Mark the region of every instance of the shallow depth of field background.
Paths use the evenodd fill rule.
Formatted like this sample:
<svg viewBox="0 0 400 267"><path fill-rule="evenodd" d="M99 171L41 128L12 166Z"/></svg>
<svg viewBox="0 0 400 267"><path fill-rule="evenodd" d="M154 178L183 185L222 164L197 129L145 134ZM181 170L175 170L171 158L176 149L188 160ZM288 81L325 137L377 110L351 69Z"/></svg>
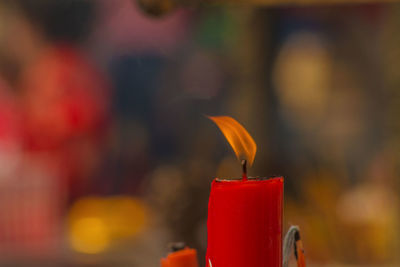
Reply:
<svg viewBox="0 0 400 267"><path fill-rule="evenodd" d="M297 7L266 7L246 5L215 5L173 10L165 14L148 14L131 0L4 1L0 5L0 266L123 266L156 267L171 241L183 241L198 250L200 263L204 266L208 193L213 177L240 177L240 165L218 129L204 115L229 115L241 122L253 136L258 146L255 164L249 171L254 176L284 175L285 179L285 229L292 224L298 224L302 231L307 260L312 266L395 266L400 263L399 224L400 94L400 5L394 4L337 5Z"/></svg>

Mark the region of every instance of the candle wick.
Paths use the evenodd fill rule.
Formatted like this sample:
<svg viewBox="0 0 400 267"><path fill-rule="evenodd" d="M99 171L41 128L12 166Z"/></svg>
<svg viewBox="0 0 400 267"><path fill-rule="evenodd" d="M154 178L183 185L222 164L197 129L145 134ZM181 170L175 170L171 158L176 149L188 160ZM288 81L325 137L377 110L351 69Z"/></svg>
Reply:
<svg viewBox="0 0 400 267"><path fill-rule="evenodd" d="M245 181L247 180L247 160L243 160L241 161L242 167L242 180Z"/></svg>

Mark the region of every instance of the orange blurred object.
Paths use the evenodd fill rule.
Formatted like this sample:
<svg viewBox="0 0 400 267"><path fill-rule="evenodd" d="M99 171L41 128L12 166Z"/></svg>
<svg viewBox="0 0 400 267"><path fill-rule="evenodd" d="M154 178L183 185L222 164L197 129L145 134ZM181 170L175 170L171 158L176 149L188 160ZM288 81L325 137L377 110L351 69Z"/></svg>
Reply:
<svg viewBox="0 0 400 267"><path fill-rule="evenodd" d="M304 251L303 246L303 244L301 240L298 240L296 243L297 262L297 266L300 267L306 267Z"/></svg>
<svg viewBox="0 0 400 267"><path fill-rule="evenodd" d="M161 267L199 267L197 260L197 253L195 249L186 248L179 251L171 253L165 258L161 259Z"/></svg>

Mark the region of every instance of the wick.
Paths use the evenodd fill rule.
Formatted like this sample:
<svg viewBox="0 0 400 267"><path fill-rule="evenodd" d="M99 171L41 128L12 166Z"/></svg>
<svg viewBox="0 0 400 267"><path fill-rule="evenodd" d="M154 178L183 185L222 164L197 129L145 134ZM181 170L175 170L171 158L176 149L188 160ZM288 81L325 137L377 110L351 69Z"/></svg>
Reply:
<svg viewBox="0 0 400 267"><path fill-rule="evenodd" d="M247 180L247 162L246 160L242 160L241 162L242 166L242 180L245 181Z"/></svg>
<svg viewBox="0 0 400 267"><path fill-rule="evenodd" d="M184 242L173 242L175 243L171 243L168 245L168 249L169 248L171 252L176 252L184 249L186 245L185 244Z"/></svg>

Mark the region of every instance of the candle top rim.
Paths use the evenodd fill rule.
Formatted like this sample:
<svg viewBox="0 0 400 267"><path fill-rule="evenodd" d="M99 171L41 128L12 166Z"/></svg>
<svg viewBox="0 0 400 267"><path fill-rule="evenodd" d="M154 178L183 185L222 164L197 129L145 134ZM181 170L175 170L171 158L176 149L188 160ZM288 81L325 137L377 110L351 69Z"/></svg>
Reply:
<svg viewBox="0 0 400 267"><path fill-rule="evenodd" d="M265 181L277 179L283 179L283 176L273 176L269 177L249 177L248 176L247 181L251 182L258 181ZM240 178L232 178L228 179L220 178L215 178L215 181L218 182L247 182L242 180L244 179Z"/></svg>

